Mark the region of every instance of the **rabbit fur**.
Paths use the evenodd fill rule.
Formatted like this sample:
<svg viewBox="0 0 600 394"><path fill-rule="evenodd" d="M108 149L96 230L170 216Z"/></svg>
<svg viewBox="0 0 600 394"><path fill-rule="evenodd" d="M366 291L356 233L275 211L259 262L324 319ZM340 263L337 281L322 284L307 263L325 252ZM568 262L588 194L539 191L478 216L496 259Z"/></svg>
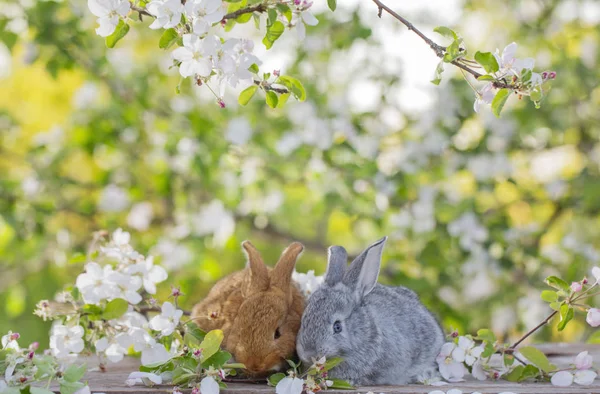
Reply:
<svg viewBox="0 0 600 394"><path fill-rule="evenodd" d="M247 374L255 376L267 375L271 371L280 370L295 353L295 342L305 304L304 297L291 278L297 259L303 250L302 244L296 242L291 244L282 254L273 270L265 265L260 254L248 240L241 243L248 260L246 268L225 277L215 284L206 297L193 308L191 317L201 329L208 331L216 329L222 330L224 335L223 347L232 354L236 362L245 364Z"/></svg>
<svg viewBox="0 0 600 394"><path fill-rule="evenodd" d="M444 333L436 319L421 303L417 295L407 288L385 286L377 283L380 268L382 252L387 236L367 248L347 268L347 253L341 245L329 247L327 271L324 284L312 294L305 309L297 339L297 351L300 358L309 365L315 358L340 356L345 360L330 371L329 376L346 380L356 385L400 385L429 379L439 376L435 360L444 342Z"/></svg>

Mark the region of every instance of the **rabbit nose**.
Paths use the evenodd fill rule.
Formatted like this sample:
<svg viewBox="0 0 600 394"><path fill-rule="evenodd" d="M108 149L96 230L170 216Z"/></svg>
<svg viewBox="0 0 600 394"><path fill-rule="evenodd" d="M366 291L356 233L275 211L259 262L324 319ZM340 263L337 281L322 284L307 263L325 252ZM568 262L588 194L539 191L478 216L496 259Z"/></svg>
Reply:
<svg viewBox="0 0 600 394"><path fill-rule="evenodd" d="M316 355L316 351L313 349L308 349L303 346L299 343L297 347L297 352L300 359L306 362L310 361L312 356L314 358Z"/></svg>

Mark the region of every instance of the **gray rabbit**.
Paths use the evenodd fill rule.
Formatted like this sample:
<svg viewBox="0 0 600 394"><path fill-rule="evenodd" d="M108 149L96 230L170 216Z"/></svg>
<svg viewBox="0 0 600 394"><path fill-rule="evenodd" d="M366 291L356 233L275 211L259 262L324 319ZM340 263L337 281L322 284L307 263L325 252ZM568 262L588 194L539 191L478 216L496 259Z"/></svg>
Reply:
<svg viewBox="0 0 600 394"><path fill-rule="evenodd" d="M435 360L444 342L444 333L436 319L421 303L414 292L404 287L389 287L377 283L380 268L382 252L387 236L366 248L347 268L347 252L342 246L331 246L328 251L328 265L324 283L311 296L302 318L300 330L297 339L297 352L301 359L310 365L312 358L338 356L344 358L343 362L330 371L330 376L347 380L356 385L400 385L430 379L438 375Z"/></svg>

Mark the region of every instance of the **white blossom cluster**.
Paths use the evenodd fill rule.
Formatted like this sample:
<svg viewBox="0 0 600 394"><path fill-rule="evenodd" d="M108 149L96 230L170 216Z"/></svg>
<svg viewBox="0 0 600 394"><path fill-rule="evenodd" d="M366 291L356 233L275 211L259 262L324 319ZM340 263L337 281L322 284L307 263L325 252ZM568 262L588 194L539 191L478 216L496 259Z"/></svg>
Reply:
<svg viewBox="0 0 600 394"><path fill-rule="evenodd" d="M532 72L536 61L532 58L520 59L515 57L518 45L514 42L505 47L500 55L499 49L493 54L500 69L493 75L497 79L511 79L516 82L519 81L521 85L517 92L522 95L531 95L535 92L542 93L541 85L547 80L553 79L557 76L555 72L544 72L542 73ZM480 90L476 92L476 98L474 104L474 108L475 112L479 112L480 108L484 105L492 103L496 95L494 82L489 82ZM525 82L523 79L525 73L528 73L528 78ZM533 101L538 101L542 98L541 97Z"/></svg>
<svg viewBox="0 0 600 394"><path fill-rule="evenodd" d="M324 276L315 276L314 270L310 270L306 273L301 273L294 271L292 275L292 279L297 285L307 300L311 294L315 292L324 281Z"/></svg>
<svg viewBox="0 0 600 394"><path fill-rule="evenodd" d="M57 359L65 361L72 360L86 347L86 341L94 346L96 352L112 362L120 362L132 346L136 352L141 352L142 365L168 360L178 349L179 344L175 343L170 352L156 339L173 334L183 313L168 301L162 305L161 313L148 320L133 308L143 300L144 296L156 294L156 285L167 279L167 274L163 267L154 264L152 256L145 257L139 253L129 244L130 234L118 228L112 235L110 241L100 246L96 262L90 262L85 265L85 272L77 277L76 286L84 302L83 311L90 310L94 307L107 308L113 300L121 299L128 303L127 311L118 318L109 319L105 322L95 321L92 328L86 329L80 324L81 313L62 313L48 301L42 300L37 307L36 314L44 318L55 319L50 334L50 351ZM63 303L69 303L79 310L79 306L70 294L66 293L56 299Z"/></svg>
<svg viewBox="0 0 600 394"><path fill-rule="evenodd" d="M225 25L228 19L235 20L236 16L228 17L228 7L231 3L220 0L191 0L184 2L177 0L151 0L144 10L132 5L129 0L88 0L89 9L97 18L98 27L95 32L104 38L121 32L118 29L129 21L132 13L139 12L155 18L149 28L171 30L165 33L161 39L168 39L170 46L181 38L180 46L172 51L172 57L182 77L192 77L198 85L215 80L220 86L218 95L214 92L220 105L225 105L222 99L226 85L236 88L239 82L249 85L253 83L253 77L249 69L253 65L259 66L262 62L254 53L254 41L244 38L226 37ZM262 9L255 11L264 12L268 9L276 14L281 27L297 28L299 39L305 39L305 25L315 25L319 22L310 11L313 2L305 0L281 0L273 2L265 2ZM280 13L277 5L289 8L289 14ZM248 10L247 14L254 13Z"/></svg>

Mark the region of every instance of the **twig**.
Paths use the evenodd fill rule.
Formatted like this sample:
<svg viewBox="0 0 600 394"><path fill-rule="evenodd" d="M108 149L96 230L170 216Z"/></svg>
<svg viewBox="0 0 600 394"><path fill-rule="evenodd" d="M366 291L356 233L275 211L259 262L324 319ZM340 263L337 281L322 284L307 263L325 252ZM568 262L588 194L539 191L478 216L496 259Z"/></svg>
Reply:
<svg viewBox="0 0 600 394"><path fill-rule="evenodd" d="M254 80L254 84L262 88L263 90L268 91L272 91L281 94L291 93L288 89L284 88L277 88L272 86L272 84L265 81L262 81Z"/></svg>
<svg viewBox="0 0 600 394"><path fill-rule="evenodd" d="M149 312L161 312L161 309L157 307L140 307L137 311L140 313L145 314ZM183 310L183 315L188 316L190 316L192 312Z"/></svg>
<svg viewBox="0 0 600 394"><path fill-rule="evenodd" d="M381 18L383 10L399 21L416 34L434 51L437 57L443 58L447 48L440 45L429 38L417 28L413 24L384 4L379 0L372 0L378 6L378 16ZM450 61L449 63L471 74L474 78L478 78L483 75L462 63L460 59ZM503 88L514 89L514 87L503 82L494 81L494 87L499 88Z"/></svg>
<svg viewBox="0 0 600 394"><path fill-rule="evenodd" d="M132 4L131 9L137 12L142 15L148 16L154 18L156 17L150 13L144 8L143 8L133 5Z"/></svg>
<svg viewBox="0 0 600 394"><path fill-rule="evenodd" d="M558 313L557 311L553 311L549 316L545 318L542 322L528 332L516 342L507 349L506 350L507 353L512 353L514 352L516 347L520 344L527 338L540 328L546 324Z"/></svg>
<svg viewBox="0 0 600 394"><path fill-rule="evenodd" d="M244 14L257 12L262 13L267 11L267 6L263 3L261 3L256 5L243 8L240 9L225 15L222 20L234 19Z"/></svg>

